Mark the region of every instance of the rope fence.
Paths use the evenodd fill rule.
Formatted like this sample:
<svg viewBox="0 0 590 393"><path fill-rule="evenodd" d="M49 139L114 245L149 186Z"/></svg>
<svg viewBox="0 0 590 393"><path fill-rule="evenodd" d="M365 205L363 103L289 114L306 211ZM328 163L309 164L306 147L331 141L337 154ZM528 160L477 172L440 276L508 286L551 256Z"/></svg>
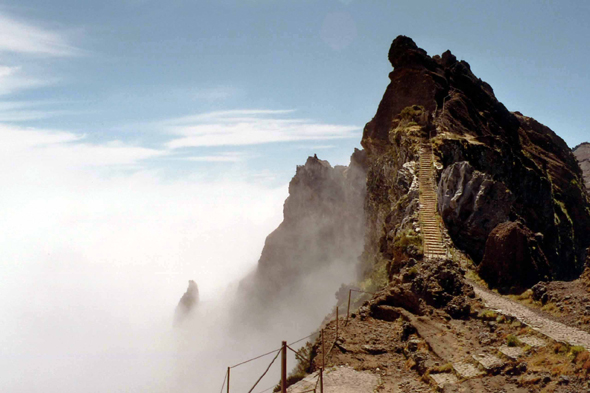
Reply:
<svg viewBox="0 0 590 393"><path fill-rule="evenodd" d="M292 346L310 338L319 335L321 339L322 357L321 367L319 367L319 371L314 388L307 390L301 393L316 392L319 384L319 392L323 393L323 374L325 366L325 361L337 344L339 336L339 307L336 306L335 330L334 339L327 353L325 351L324 342L325 338L324 329L319 332L315 332L307 336L287 344L284 340L281 347L228 367L224 377L220 393L223 393L224 388L227 387L226 393L230 393L230 370L270 355L275 354L273 359L265 370L248 392L251 393L266 375L278 357L282 354L281 365L281 392L286 393L286 355L288 350L293 352L297 360L304 364L308 363L310 370L313 362L313 356L306 360L298 351L292 348ZM359 289L349 288L347 311L345 322L345 327L348 323L350 314L352 292L374 295L376 293L364 291ZM265 393L277 387L275 385L256 393Z"/></svg>
<svg viewBox="0 0 590 393"><path fill-rule="evenodd" d="M256 382L252 388L250 389L248 393L252 393L252 392L258 384L267 373L271 367L272 365L278 357L279 354L281 353L280 350L278 350L276 355L271 362L267 368L261 376Z"/></svg>

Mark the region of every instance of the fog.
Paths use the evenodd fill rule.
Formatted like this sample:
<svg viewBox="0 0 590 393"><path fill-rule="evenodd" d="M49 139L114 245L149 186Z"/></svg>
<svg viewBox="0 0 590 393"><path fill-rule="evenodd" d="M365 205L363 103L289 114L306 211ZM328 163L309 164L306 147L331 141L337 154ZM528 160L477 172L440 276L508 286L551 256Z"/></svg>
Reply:
<svg viewBox="0 0 590 393"><path fill-rule="evenodd" d="M220 390L226 367L279 346L282 339L291 341L313 332L333 305L334 288L353 274L353 269L343 269L337 260L303 284L307 296L295 297L270 321L264 321L252 329L238 326L229 313L238 281L254 269L266 237L280 223L288 186L272 187L243 180L239 168L214 181L200 176L170 180L161 172L141 167L141 159L157 153L117 144L98 146L84 145L68 134L40 133L2 128L0 164L4 169L0 175L4 190L0 195L0 254L1 277L0 294L0 392L200 392ZM195 313L179 328L173 328L174 311L191 278L199 285L201 302ZM231 388L250 387L272 358L236 369ZM277 370L258 387L265 388L277 382ZM315 297L314 308L308 302Z"/></svg>

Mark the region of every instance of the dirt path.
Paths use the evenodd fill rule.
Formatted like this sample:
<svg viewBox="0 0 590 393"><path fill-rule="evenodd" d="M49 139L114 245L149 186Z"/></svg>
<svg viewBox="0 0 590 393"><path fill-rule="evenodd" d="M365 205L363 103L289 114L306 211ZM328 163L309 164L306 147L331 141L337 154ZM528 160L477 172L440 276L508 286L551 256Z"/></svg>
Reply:
<svg viewBox="0 0 590 393"><path fill-rule="evenodd" d="M373 393L379 382L379 377L369 372L359 372L350 367L335 367L327 370L324 374L324 393ZM315 372L304 379L288 388L287 393L301 393L308 392L313 389L317 388L318 372Z"/></svg>
<svg viewBox="0 0 590 393"><path fill-rule="evenodd" d="M590 334L583 331L549 319L540 315L527 307L482 288L472 283L475 293L483 300L487 307L499 310L503 313L514 317L538 331L556 341L562 342L566 342L572 345L579 345L584 347L590 351Z"/></svg>

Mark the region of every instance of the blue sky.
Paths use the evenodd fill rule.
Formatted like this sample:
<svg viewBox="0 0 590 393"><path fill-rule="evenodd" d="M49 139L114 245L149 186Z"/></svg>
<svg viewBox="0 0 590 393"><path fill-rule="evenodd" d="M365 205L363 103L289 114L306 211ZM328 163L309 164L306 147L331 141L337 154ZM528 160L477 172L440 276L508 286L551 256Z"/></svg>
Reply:
<svg viewBox="0 0 590 393"><path fill-rule="evenodd" d="M316 153L334 163L345 164L353 148L358 147L362 128L372 117L388 81L389 64L386 56L391 40L401 33L409 36L432 55L448 49L471 64L474 73L491 84L500 100L511 110L518 110L550 126L572 146L589 139L587 106L590 83L587 71L590 5L582 1L312 1L233 0L212 1L51 1L3 1L0 11L3 26L0 38L0 121L15 128L35 128L40 132L62 132L79 139L67 142L112 146L122 156L116 164L163 170L168 177L199 173L214 177L231 171L280 184L286 182L307 156Z"/></svg>

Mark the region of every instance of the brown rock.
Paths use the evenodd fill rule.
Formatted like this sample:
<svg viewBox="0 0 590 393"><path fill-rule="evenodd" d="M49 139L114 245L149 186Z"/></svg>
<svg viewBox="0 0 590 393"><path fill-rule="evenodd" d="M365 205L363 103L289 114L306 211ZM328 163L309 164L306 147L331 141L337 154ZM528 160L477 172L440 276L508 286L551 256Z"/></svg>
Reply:
<svg viewBox="0 0 590 393"><path fill-rule="evenodd" d="M590 192L590 143L586 142L577 146L573 149L573 153L579 163L581 169L583 173L584 180L586 189Z"/></svg>
<svg viewBox="0 0 590 393"><path fill-rule="evenodd" d="M430 57L409 38L401 36L395 39L389 51L389 58L394 68L390 75L390 82L374 117L365 127L362 142L368 154L367 198L366 209L368 228L365 250L361 259L369 266L362 271L370 271L371 263L399 258L394 247L395 234L410 232L416 228L415 217L418 207L413 189L399 182L401 173L418 161L419 144L430 138L433 150L439 188L439 209L454 245L464 251L477 263L482 259L489 233L499 222L520 220L539 236L538 244L550 265L556 279L573 279L580 275L584 267L585 251L590 245L590 201L583 183L582 172L571 150L556 133L536 121L517 112L512 113L495 97L492 87L473 74L468 63L458 59L448 51L441 56ZM464 168L448 169L463 162ZM443 179L450 172L451 178Z"/></svg>
<svg viewBox="0 0 590 393"><path fill-rule="evenodd" d="M401 285L391 285L385 289L382 293L373 300L371 307L372 313L382 305L402 308L409 311L414 314L422 315L422 306L419 297L410 289L410 285L406 284ZM379 313L383 310L379 309Z"/></svg>
<svg viewBox="0 0 590 393"><path fill-rule="evenodd" d="M542 280L548 280L552 277L550 266L533 233L526 226L519 222L507 222L498 225L490 234L486 243L485 255L478 268L479 275L492 286L505 289L512 288L518 289L527 288Z"/></svg>
<svg viewBox="0 0 590 393"><path fill-rule="evenodd" d="M399 310L394 307L386 305L374 305L371 309L371 316L376 319L392 322L397 320L400 316Z"/></svg>

